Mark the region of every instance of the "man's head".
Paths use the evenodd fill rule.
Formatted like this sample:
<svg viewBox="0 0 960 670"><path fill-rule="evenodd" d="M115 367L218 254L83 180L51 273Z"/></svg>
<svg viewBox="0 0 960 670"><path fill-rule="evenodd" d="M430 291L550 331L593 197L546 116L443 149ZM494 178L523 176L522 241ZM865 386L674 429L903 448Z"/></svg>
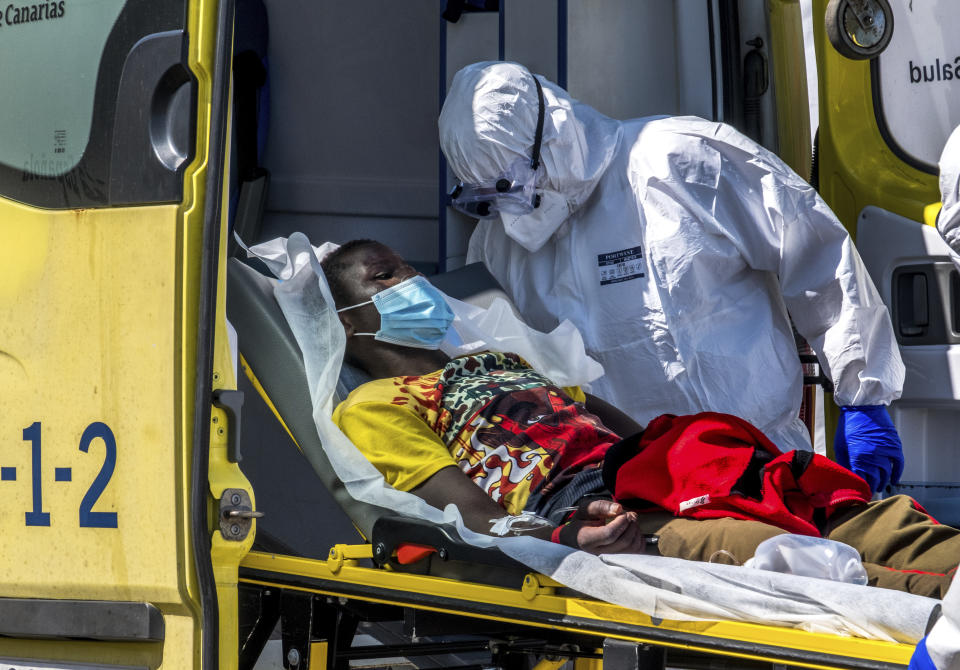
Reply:
<svg viewBox="0 0 960 670"><path fill-rule="evenodd" d="M346 352L349 361L356 364L362 359L390 350L409 352L409 348L436 349L423 343L431 338L441 339L453 317L441 294L434 289L419 273L389 247L372 240L354 240L341 246L322 261L322 266L347 337Z"/></svg>
<svg viewBox="0 0 960 670"><path fill-rule="evenodd" d="M371 239L358 239L346 243L327 256L321 263L338 311L369 301L376 294L418 274L413 268L389 247ZM380 315L372 303L340 313L340 319L344 326L349 344L354 332L376 332L380 326Z"/></svg>
<svg viewBox="0 0 960 670"><path fill-rule="evenodd" d="M339 309L370 300L373 295L419 273L405 262L405 260L384 244L371 239L358 239L347 242L325 257L321 264L337 307Z"/></svg>

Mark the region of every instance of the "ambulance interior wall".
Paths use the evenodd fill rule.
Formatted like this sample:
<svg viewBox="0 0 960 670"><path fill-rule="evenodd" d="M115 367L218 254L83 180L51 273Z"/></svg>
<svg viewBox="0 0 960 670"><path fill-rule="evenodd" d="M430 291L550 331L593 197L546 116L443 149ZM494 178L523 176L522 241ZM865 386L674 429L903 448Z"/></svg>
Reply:
<svg viewBox="0 0 960 670"><path fill-rule="evenodd" d="M437 261L437 149L439 10L435 1L390 2L358 0L348 2L267 0L270 28L269 57L270 119L264 163L271 173L270 191L261 234L262 240L303 230L315 243L370 237L394 244L407 258Z"/></svg>
<svg viewBox="0 0 960 670"><path fill-rule="evenodd" d="M437 120L440 105L441 67L445 84L464 63L499 57L499 16L495 13L467 13L458 23L441 25L442 0L322 2L266 0L270 24L269 64L270 120L264 164L271 172L271 185L260 240L303 230L315 243L369 237L384 241L428 270L439 261L440 169ZM712 115L707 0L691 0L679 6L654 0L568 0L566 76L570 93L614 117L627 118L652 114L692 113L708 117ZM505 0L504 57L519 61L556 80L559 70L556 0ZM448 216L445 256L451 269L463 262L473 221Z"/></svg>

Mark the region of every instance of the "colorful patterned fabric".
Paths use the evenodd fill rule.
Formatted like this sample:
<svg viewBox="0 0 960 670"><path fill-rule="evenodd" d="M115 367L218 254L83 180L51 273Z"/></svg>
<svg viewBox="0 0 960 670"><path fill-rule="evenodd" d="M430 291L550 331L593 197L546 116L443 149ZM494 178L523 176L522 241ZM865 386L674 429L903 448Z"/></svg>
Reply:
<svg viewBox="0 0 960 670"><path fill-rule="evenodd" d="M512 514L522 511L532 491L546 499L582 470L599 466L608 447L619 440L565 390L559 388L514 354L485 352L455 359L442 369L426 375L375 380L356 389L334 412L334 421L397 489L412 490L441 468L455 465ZM582 396L578 389L570 392Z"/></svg>

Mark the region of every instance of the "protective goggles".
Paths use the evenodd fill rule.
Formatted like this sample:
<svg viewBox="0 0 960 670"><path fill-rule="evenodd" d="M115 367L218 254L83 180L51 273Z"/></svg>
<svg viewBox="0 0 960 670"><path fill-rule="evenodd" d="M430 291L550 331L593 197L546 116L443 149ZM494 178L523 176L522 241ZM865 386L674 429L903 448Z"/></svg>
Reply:
<svg viewBox="0 0 960 670"><path fill-rule="evenodd" d="M459 211L476 218L491 218L502 212L522 217L532 212L539 204L540 198L535 192L536 173L540 165L540 153L543 131L545 108L542 86L537 78L533 76L538 98L538 117L531 160L520 159L510 166L506 172L492 180L474 184L458 183L450 192L451 205Z"/></svg>
<svg viewBox="0 0 960 670"><path fill-rule="evenodd" d="M473 184L460 183L450 192L451 204L455 209L475 218L490 218L502 212L523 216L532 212L537 205L538 198L535 192L535 184L536 172L525 159L520 159L505 172L494 180Z"/></svg>

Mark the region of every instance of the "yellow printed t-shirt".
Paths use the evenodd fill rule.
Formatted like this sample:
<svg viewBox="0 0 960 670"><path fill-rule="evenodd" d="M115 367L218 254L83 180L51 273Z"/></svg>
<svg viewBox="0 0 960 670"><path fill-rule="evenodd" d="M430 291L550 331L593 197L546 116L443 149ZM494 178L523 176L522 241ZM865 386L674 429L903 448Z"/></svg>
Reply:
<svg viewBox="0 0 960 670"><path fill-rule="evenodd" d="M608 447L620 439L583 408L583 393L578 387L562 390L533 369L516 354L485 352L454 359L443 368L427 375L378 379L358 387L336 409L332 419L396 489L411 491L444 467L456 466L513 515L522 511L531 493L551 494L582 470L599 466Z"/></svg>

